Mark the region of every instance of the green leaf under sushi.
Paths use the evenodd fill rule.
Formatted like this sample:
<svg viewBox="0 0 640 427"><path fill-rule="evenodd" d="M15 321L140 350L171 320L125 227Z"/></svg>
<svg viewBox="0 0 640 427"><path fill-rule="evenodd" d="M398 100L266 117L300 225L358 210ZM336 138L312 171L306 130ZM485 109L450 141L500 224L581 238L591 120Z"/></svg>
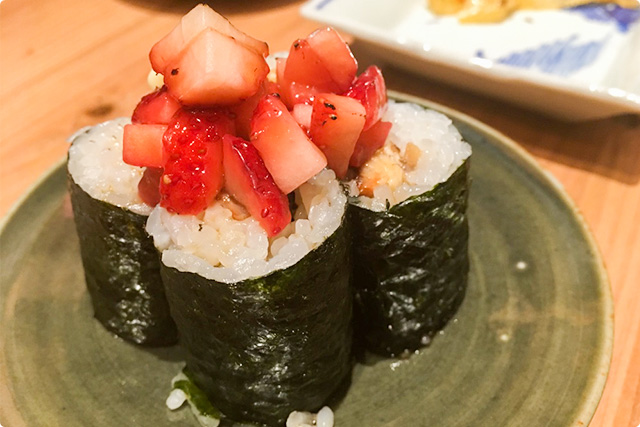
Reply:
<svg viewBox="0 0 640 427"><path fill-rule="evenodd" d="M229 284L209 280L197 274L184 272L163 265L161 269L172 313L180 331L181 342L187 350L187 367L196 385L206 393L215 407L232 420L282 426L291 410L318 410L348 376L351 370L352 326L352 293L349 283L349 242L344 222L327 240L294 265L262 277Z"/></svg>
<svg viewBox="0 0 640 427"><path fill-rule="evenodd" d="M367 350L384 355L399 355L406 351L413 351L427 344L432 336L441 329L456 312L464 297L469 267L468 254L468 225L466 212L469 184L468 172L470 163L468 158L446 181L437 185L430 191L412 197L384 211L376 212L357 205L357 199L351 200L349 208L353 237L353 281L355 292L355 309L356 335Z"/></svg>
<svg viewBox="0 0 640 427"><path fill-rule="evenodd" d="M147 217L91 197L69 175L68 179L76 227L80 243L81 255L85 273L86 284L90 294L95 316L108 330L128 341L147 346L163 346L175 344L177 340L177 330L170 315L160 275L158 255L152 240L144 230Z"/></svg>

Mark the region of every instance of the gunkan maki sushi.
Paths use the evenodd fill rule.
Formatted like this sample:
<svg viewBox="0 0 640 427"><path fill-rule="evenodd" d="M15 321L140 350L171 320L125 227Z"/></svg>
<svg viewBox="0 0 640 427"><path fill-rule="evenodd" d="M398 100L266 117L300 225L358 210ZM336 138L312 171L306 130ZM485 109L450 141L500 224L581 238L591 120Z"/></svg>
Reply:
<svg viewBox="0 0 640 427"><path fill-rule="evenodd" d="M353 236L353 280L355 291L355 309L357 336L366 349L380 354L397 356L423 347L453 317L464 298L469 267L468 254L468 225L466 213L469 184L468 172L471 149L445 115L412 103L389 101L387 109L380 120L391 125L383 146L358 167L350 184L350 218Z"/></svg>
<svg viewBox="0 0 640 427"><path fill-rule="evenodd" d="M177 332L173 321L170 316L161 279L158 258L151 239L145 230L147 218L152 208L140 198L138 186L147 179L149 174L143 168L126 165L122 159L123 128L129 123L129 119L122 118L106 122L81 131L74 136L68 152L68 168L69 186L76 227L79 238L85 277L95 316L108 330L128 341L138 344L150 346L173 345L177 340Z"/></svg>

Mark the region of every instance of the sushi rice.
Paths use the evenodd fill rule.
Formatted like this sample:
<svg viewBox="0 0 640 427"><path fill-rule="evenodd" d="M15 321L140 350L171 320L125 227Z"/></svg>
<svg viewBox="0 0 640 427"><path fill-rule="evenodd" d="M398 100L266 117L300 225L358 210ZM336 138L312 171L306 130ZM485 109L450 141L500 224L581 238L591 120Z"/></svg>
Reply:
<svg viewBox="0 0 640 427"><path fill-rule="evenodd" d="M176 215L157 205L151 213L147 225L147 230L153 237L157 248L162 251L162 263L184 272L196 273L208 279L226 283L232 283L255 277L265 276L271 272L292 266L317 247L340 226L347 199L333 171L325 169L304 184L295 191L296 209L291 223L278 235L269 239L265 231L253 217L240 220L233 219L233 212L220 203L215 203L198 216Z"/></svg>
<svg viewBox="0 0 640 427"><path fill-rule="evenodd" d="M76 183L93 198L124 208L141 215L149 215L152 209L141 200L138 194L138 184L144 172L144 168L128 165L122 160L122 140L124 126L130 123L130 118L118 118L90 127L81 129L69 138L72 143L69 149L68 171Z"/></svg>

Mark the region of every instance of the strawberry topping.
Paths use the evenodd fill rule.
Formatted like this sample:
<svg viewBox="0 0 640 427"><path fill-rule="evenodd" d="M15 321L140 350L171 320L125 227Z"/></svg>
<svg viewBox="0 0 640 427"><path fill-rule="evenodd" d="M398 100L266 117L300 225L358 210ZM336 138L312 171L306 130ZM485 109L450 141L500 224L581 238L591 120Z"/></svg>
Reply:
<svg viewBox="0 0 640 427"><path fill-rule="evenodd" d="M144 203L152 207L156 206L160 201L159 185L163 172L162 168L155 168L147 167L138 185L138 194Z"/></svg>
<svg viewBox="0 0 640 427"><path fill-rule="evenodd" d="M189 12L169 34L153 46L150 57L152 68L164 76L165 86L143 97L132 114L132 124L125 126L123 137L123 160L128 164L147 168L138 186L140 198L150 206L160 205L172 213L198 215L214 202L222 187L237 201L243 205L271 236L278 234L292 220L287 195L327 166L335 171L338 178L346 178L349 167L360 167L384 144L392 124L380 121L387 104L386 86L379 68L372 66L356 78L357 63L349 47L335 30L327 26L292 44L288 57L276 59L276 83L266 79L269 69L265 60L268 50L266 43L256 40L233 27L226 19L205 5L199 5Z"/></svg>
<svg viewBox="0 0 640 427"><path fill-rule="evenodd" d="M169 94L165 85L163 87L142 97L134 111L131 119L133 124L168 124L175 112L181 108L179 101Z"/></svg>
<svg viewBox="0 0 640 427"><path fill-rule="evenodd" d="M227 109L212 108L208 109L181 110L174 115L163 138L164 149L167 157L163 175L160 181L161 206L172 212L196 215L203 211L213 200L223 185L222 154L222 135L235 133L234 122Z"/></svg>
<svg viewBox="0 0 640 427"><path fill-rule="evenodd" d="M265 165L256 148L251 144L241 138L230 135L224 135L223 141L225 186L228 192L243 205L249 212L261 225L270 237L274 236L281 232L291 221L288 198L278 187Z"/></svg>

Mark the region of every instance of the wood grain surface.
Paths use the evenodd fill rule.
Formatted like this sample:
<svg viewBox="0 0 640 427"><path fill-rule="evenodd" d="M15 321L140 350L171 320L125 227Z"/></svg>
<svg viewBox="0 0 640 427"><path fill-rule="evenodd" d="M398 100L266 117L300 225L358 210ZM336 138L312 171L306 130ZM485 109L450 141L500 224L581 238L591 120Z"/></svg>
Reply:
<svg viewBox="0 0 640 427"><path fill-rule="evenodd" d="M147 92L146 78L149 68L147 56L150 46L173 27L181 15L196 3L164 0L4 0L0 5L0 215L5 215L27 190L48 168L65 156L68 136L81 127L116 117L130 115L140 97ZM385 65L384 72L390 88L430 99L475 117L510 137L532 154L546 170L562 184L582 213L598 244L609 272L615 307L615 333L612 365L603 396L591 425L612 427L639 426L640 419L640 117L626 116L582 123L569 123L399 71ZM298 11L302 2L281 0L255 1L229 0L211 3L214 8L229 18L240 29L269 43L272 52L288 49L294 39L304 36L320 25L300 17ZM369 63L365 57L360 59L361 66ZM357 41L353 46L357 57L359 47Z"/></svg>

